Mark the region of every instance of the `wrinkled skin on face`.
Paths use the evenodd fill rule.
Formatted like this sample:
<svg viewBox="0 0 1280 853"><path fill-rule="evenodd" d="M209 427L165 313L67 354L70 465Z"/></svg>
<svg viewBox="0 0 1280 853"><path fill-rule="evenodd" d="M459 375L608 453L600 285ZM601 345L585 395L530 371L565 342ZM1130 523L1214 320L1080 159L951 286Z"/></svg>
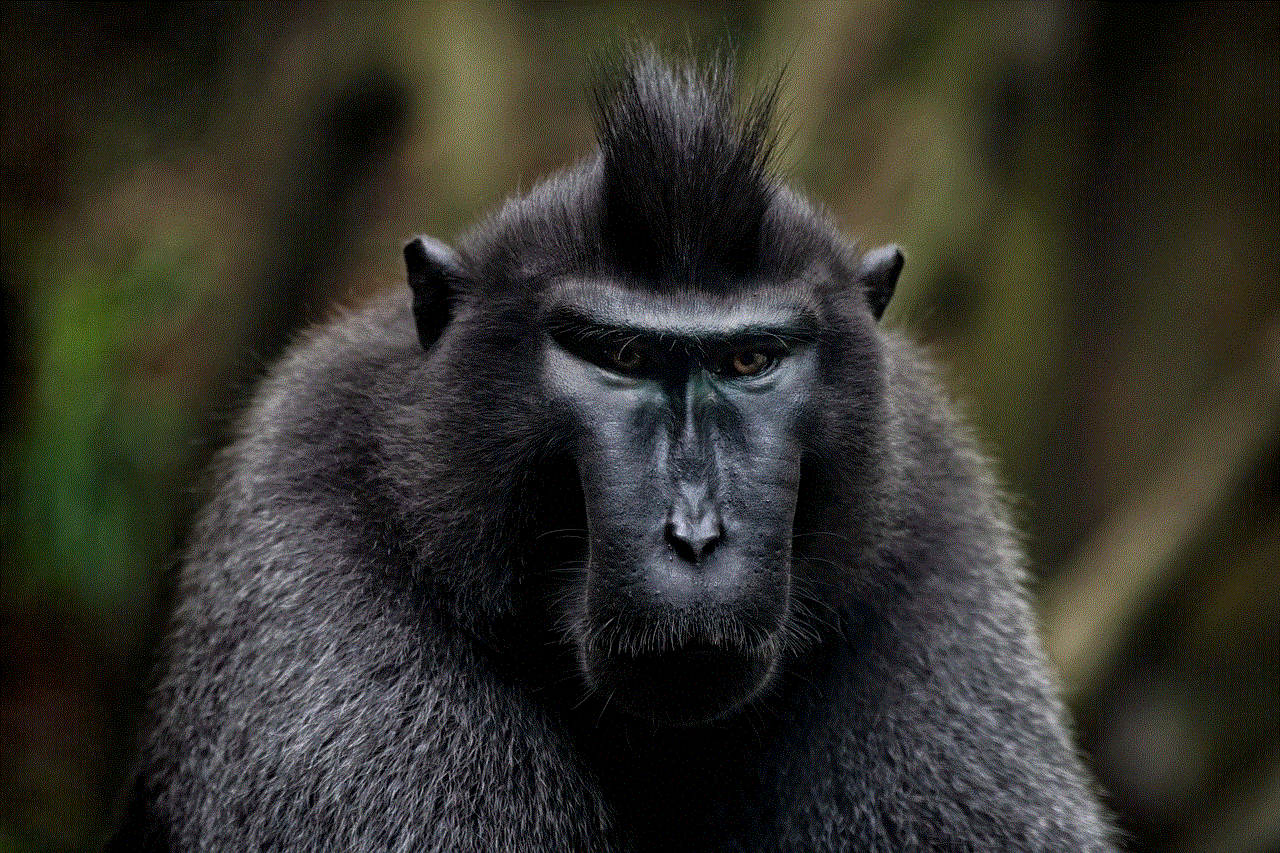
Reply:
<svg viewBox="0 0 1280 853"><path fill-rule="evenodd" d="M545 383L572 419L588 529L585 576L575 604L574 629L580 664L587 682L634 713L669 724L706 722L741 706L764 688L778 664L782 633L791 608L791 543L802 457L801 437L816 382L818 313L804 290L777 287L714 297L691 289L675 297L599 283L569 283L554 287L543 311Z"/></svg>

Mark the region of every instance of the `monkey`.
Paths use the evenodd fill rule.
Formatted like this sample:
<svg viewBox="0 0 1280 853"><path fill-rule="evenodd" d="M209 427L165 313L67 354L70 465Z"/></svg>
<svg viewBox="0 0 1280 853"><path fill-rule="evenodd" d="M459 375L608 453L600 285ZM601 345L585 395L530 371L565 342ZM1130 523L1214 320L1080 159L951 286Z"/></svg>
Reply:
<svg viewBox="0 0 1280 853"><path fill-rule="evenodd" d="M509 201L451 246L423 236L404 247L408 286L311 332L270 372L213 469L211 496L187 549L138 772L110 850L198 851L1063 851L1112 851L1109 823L1073 747L1024 592L1024 565L999 488L919 350L881 322L905 262L898 246L863 251L774 172L773 87L742 103L726 63L668 62L651 49L638 50L595 90L598 152Z"/></svg>

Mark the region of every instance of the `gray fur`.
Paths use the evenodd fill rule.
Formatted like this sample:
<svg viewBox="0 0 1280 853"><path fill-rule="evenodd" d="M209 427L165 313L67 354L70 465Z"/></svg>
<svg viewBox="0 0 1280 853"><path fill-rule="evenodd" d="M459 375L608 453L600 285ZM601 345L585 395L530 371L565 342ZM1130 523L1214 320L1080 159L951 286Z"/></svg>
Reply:
<svg viewBox="0 0 1280 853"><path fill-rule="evenodd" d="M764 173L761 150L752 148L719 190L755 218L735 223L735 242L786 233L725 273L715 286L730 293L734 276L789 275L804 267L833 284L823 291L834 343L796 521L793 608L786 658L767 689L747 707L704 726L666 726L633 718L586 689L565 642L563 606L576 584L573 568L547 562L544 525L573 504L573 480L549 478L568 445L536 381L538 283L557 273L605 274L613 250L595 234L601 183L624 195L643 181L601 182L601 159L539 187L462 241L439 301L394 294L313 334L276 367L242 421L240 436L217 461L212 497L190 545L136 785L113 849L192 851L1062 851L1109 851L1108 829L1073 750L1024 595L1022 560L989 470L944 402L920 353L873 322L894 283L881 275L893 256L876 255L874 288L857 287L857 264L829 224ZM661 65L649 57L634 66L649 126L726 120L720 96L687 99ZM624 259L654 288L673 275L715 276L714 263L684 244L678 271L657 270L653 257ZM609 134L627 136L626 111L609 113ZM658 154L678 157L681 135L673 133ZM733 180L762 181L738 196ZM746 124L759 147L759 121Z"/></svg>

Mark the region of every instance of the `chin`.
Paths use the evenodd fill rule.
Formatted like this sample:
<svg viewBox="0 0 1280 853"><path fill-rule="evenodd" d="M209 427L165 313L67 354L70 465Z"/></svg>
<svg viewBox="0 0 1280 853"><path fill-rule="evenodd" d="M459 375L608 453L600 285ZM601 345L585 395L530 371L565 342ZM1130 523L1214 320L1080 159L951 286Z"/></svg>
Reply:
<svg viewBox="0 0 1280 853"><path fill-rule="evenodd" d="M777 665L777 654L772 641L753 648L730 647L704 642L692 642L668 649L637 654L607 654L603 650L587 648L585 656L585 674L589 684L631 715L665 725L692 726L707 723L726 716L746 705L767 686Z"/></svg>

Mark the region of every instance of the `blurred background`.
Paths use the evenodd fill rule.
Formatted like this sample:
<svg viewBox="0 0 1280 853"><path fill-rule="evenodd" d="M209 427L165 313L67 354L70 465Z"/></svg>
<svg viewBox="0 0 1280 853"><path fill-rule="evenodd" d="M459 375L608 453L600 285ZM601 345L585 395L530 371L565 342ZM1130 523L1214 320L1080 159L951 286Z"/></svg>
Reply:
<svg viewBox="0 0 1280 853"><path fill-rule="evenodd" d="M731 4L482 3L5 5L0 8L0 502L0 852L92 849L106 828L134 748L134 732L200 472L255 380L300 328L403 281L399 247L415 232L451 239L493 204L592 150L586 92L600 48L639 36L677 50L736 45L745 84L767 83L784 67L781 169L854 236L903 243L910 259L888 318L935 351L1011 490L1034 569L1034 594L1087 757L1134 852L1243 853L1280 849L1280 19L1276 3L1122 6L1064 3L760 3Z"/></svg>

